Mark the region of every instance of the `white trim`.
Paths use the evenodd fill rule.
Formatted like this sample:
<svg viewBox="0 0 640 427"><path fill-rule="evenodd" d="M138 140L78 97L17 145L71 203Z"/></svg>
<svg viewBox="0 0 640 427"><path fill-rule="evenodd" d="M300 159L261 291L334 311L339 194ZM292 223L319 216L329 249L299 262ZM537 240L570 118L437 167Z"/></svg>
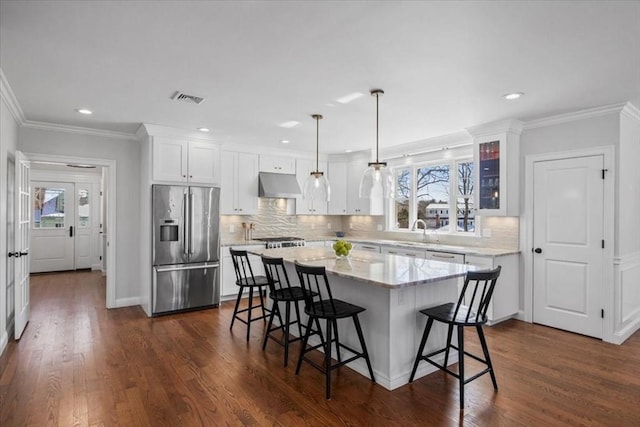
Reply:
<svg viewBox="0 0 640 427"><path fill-rule="evenodd" d="M605 169L609 170L609 179L604 180L604 238L606 243L603 252L603 286L611 285L611 289L603 289L602 301L605 313L615 313L614 288L613 251L615 234L614 227L615 161L615 146L604 146L585 149L555 152L533 155L526 155L525 160L525 207L520 219L521 230L524 229L524 237L521 241L521 251L524 268L524 320L531 323L533 315L533 260L530 248L534 247L533 236L533 169L536 162L591 156L602 155ZM613 315L604 317L602 339L606 342L614 342L615 323Z"/></svg>
<svg viewBox="0 0 640 427"><path fill-rule="evenodd" d="M610 105L580 110L573 112L556 115L529 121L524 123L524 130L526 130L543 127L590 118L611 114L618 114L626 108L631 103L619 103Z"/></svg>
<svg viewBox="0 0 640 427"><path fill-rule="evenodd" d="M39 161L45 161L65 163L90 164L109 168L107 187L109 198L107 218L107 272L106 295L106 308L112 308L116 307L116 274L117 270L116 261L116 249L117 245L116 236L116 179L117 173L115 160L94 158L87 158L55 155L36 153L24 153L30 160Z"/></svg>
<svg viewBox="0 0 640 427"><path fill-rule="evenodd" d="M20 125L25 121L25 117L23 112L16 97L9 84L1 68L0 69L0 96L2 100L4 100L9 110L17 124Z"/></svg>
<svg viewBox="0 0 640 427"><path fill-rule="evenodd" d="M640 252L635 252L624 255L620 255L613 258L613 264L616 265L621 265L625 264L636 263L640 264Z"/></svg>
<svg viewBox="0 0 640 427"><path fill-rule="evenodd" d="M1 331L2 333L0 337L0 355L2 355L4 351L7 346L8 342L8 332L7 334L8 327L7 330Z"/></svg>
<svg viewBox="0 0 640 427"><path fill-rule="evenodd" d="M69 172L52 170L38 169L31 168L31 181L47 181L70 182L95 183L99 183L101 179L101 175L95 174L84 174L74 171Z"/></svg>
<svg viewBox="0 0 640 427"><path fill-rule="evenodd" d="M640 330L640 315L635 321L630 323L620 330L614 333L610 342L618 345L622 344L637 331Z"/></svg>
<svg viewBox="0 0 640 427"><path fill-rule="evenodd" d="M116 299L112 308L120 308L125 307L136 306L140 305L140 297L127 297L129 298L124 298Z"/></svg>
<svg viewBox="0 0 640 427"><path fill-rule="evenodd" d="M624 115L633 120L637 123L640 123L640 109L639 109L633 104L629 102L623 107L623 108L621 112L622 115Z"/></svg>
<svg viewBox="0 0 640 427"><path fill-rule="evenodd" d="M138 141L137 135L128 133L96 129L83 127L58 124L43 122L31 121L27 120L22 123L20 127L41 130L65 132L70 133L103 137L135 141Z"/></svg>
<svg viewBox="0 0 640 427"><path fill-rule="evenodd" d="M466 131L472 136L474 140L478 138L490 137L492 138L497 134L512 133L519 136L522 132L524 124L522 121L515 119L506 119L498 121L483 124L466 128Z"/></svg>

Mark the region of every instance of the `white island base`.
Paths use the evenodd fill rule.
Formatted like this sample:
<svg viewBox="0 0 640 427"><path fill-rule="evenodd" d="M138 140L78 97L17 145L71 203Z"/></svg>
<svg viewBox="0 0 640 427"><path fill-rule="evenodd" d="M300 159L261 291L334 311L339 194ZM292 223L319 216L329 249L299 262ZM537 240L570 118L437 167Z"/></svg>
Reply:
<svg viewBox="0 0 640 427"><path fill-rule="evenodd" d="M335 298L344 300L364 307L367 310L359 315L367 347L377 383L387 389L392 390L408 383L411 371L427 319L419 310L432 306L456 300L457 294L458 279L449 279L432 283L396 289L381 288L331 275L330 281ZM430 333L425 353L444 347L447 333L446 325L435 321ZM354 348L359 350L359 343L353 322L344 320L337 323L341 341ZM358 359L347 365L364 376L369 377L365 361ZM415 379L419 378L438 369L427 362L419 364ZM452 349L449 356L449 363L457 363L457 352ZM444 352L440 357L444 360Z"/></svg>
<svg viewBox="0 0 640 427"><path fill-rule="evenodd" d="M420 313L421 309L457 300L459 279L475 268L471 266L385 254L375 254L353 251L349 260L337 260L331 251L323 248L285 248L251 251L257 254L263 253L267 256L284 258L291 285L299 285L293 261L308 265L325 266L334 297L360 306L367 310L359 315L365 340L377 383L390 390L407 384L426 322L426 316ZM338 321L339 338L341 342L357 350L360 346L354 324L349 318ZM447 333L446 325L435 322L430 334L425 353L444 347ZM369 376L365 361L361 358L346 365L366 377ZM416 375L416 379L437 370L432 364L420 363ZM457 351L451 350L449 357L449 364L457 363ZM313 336L309 343L317 344L320 340ZM348 358L350 353L344 350L343 357ZM327 323L321 322L323 331ZM445 358L442 352L440 361ZM306 315L303 320L306 325Z"/></svg>

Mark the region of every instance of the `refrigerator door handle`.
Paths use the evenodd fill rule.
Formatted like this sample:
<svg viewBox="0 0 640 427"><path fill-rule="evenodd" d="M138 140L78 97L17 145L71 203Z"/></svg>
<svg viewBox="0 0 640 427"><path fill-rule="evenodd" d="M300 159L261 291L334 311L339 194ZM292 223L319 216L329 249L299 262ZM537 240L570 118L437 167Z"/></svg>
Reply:
<svg viewBox="0 0 640 427"><path fill-rule="evenodd" d="M155 267L155 271L159 273L162 272L176 271L189 270L204 269L219 268L219 263L208 263L206 264L188 265L183 265L178 267L174 266L168 267Z"/></svg>
<svg viewBox="0 0 640 427"><path fill-rule="evenodd" d="M189 213L190 211L189 218L189 255L193 255L192 241L193 243L193 225L195 222L194 196L194 195L189 188Z"/></svg>
<svg viewBox="0 0 640 427"><path fill-rule="evenodd" d="M183 252L185 255L189 255L189 230L190 228L188 212L188 205L187 196L186 192L183 196Z"/></svg>

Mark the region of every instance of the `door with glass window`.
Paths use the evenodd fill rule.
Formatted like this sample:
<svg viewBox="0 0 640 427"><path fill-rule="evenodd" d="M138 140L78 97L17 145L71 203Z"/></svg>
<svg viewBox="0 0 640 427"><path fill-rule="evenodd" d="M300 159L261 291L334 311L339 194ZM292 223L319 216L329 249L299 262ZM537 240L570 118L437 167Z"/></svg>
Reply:
<svg viewBox="0 0 640 427"><path fill-rule="evenodd" d="M76 222L76 198L74 183L56 182L32 181L31 189L32 193L32 223L31 260L30 269L31 273L71 270L75 270L75 235L77 231Z"/></svg>

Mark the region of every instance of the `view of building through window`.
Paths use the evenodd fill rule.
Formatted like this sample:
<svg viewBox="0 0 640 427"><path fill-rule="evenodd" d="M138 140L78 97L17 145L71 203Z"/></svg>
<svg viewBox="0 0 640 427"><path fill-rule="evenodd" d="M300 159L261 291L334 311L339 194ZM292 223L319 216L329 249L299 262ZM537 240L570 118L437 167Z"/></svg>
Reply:
<svg viewBox="0 0 640 427"><path fill-rule="evenodd" d="M80 189L78 192L78 227L88 227L89 225L90 204L89 203L89 191L86 189Z"/></svg>

